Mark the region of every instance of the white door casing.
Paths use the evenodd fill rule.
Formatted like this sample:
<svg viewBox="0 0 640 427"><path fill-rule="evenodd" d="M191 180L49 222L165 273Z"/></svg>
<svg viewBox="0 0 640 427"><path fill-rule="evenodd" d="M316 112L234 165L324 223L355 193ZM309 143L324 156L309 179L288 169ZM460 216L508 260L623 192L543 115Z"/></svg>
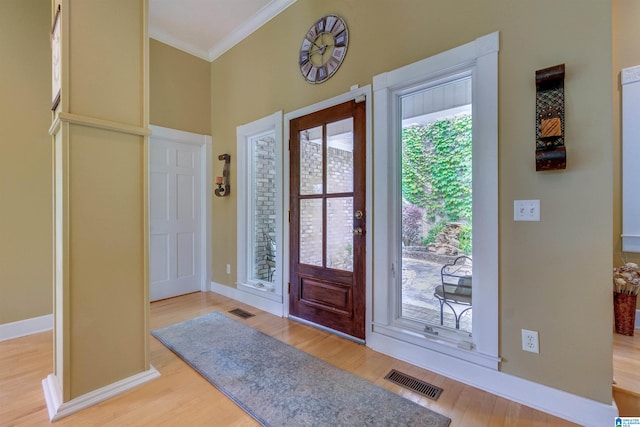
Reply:
<svg viewBox="0 0 640 427"><path fill-rule="evenodd" d="M210 246L209 229L207 220L210 204L206 195L210 194L208 159L210 155L210 137L169 129L151 126L153 133L150 139L149 166L149 277L150 300L153 301L207 289L209 274L208 250Z"/></svg>

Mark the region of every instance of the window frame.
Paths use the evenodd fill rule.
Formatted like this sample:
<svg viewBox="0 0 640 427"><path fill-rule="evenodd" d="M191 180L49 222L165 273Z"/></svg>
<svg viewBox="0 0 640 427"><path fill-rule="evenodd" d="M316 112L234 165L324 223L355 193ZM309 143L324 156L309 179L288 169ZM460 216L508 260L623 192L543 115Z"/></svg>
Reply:
<svg viewBox="0 0 640 427"><path fill-rule="evenodd" d="M375 76L373 81L375 110L374 115L374 179L375 183L374 218L374 250L376 254L372 337L376 340L390 338L496 369L500 360L498 352L499 327L498 274L498 65L499 33L495 32L458 47L395 70ZM473 282L473 336L435 327L438 334L425 333L418 323L401 318L399 291L400 245L394 243L401 241L400 186L400 152L401 136L400 97L418 88L422 88L469 73L472 79L473 152L473 257L474 261Z"/></svg>
<svg viewBox="0 0 640 427"><path fill-rule="evenodd" d="M237 279L236 286L240 289L277 302L283 303L283 243L282 239L283 231L283 203L282 182L283 172L282 149L282 124L283 114L281 110L271 115L247 124L238 126L236 131L237 141L237 218ZM250 260L254 257L254 237L252 231L256 221L253 213L254 202L252 192L255 179L255 171L252 166L253 156L253 151L250 145L255 139L269 134L273 135L275 142L275 177L276 237L276 264L273 276L274 293L254 286L263 282L252 278L253 264Z"/></svg>

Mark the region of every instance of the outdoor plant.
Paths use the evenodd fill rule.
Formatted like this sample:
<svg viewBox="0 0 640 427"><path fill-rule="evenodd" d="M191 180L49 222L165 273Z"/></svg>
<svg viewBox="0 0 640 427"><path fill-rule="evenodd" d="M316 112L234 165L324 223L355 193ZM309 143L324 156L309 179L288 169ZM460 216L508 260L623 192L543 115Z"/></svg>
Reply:
<svg viewBox="0 0 640 427"><path fill-rule="evenodd" d="M403 204L402 209L402 238L405 246L410 246L414 243L419 242L421 234L423 214L422 209L412 204Z"/></svg>
<svg viewBox="0 0 640 427"><path fill-rule="evenodd" d="M470 224L463 224L461 227L459 237L458 237L460 245L460 251L466 255L471 255L472 251L472 228Z"/></svg>
<svg viewBox="0 0 640 427"><path fill-rule="evenodd" d="M425 214L431 222L440 217L451 221L458 221L471 218L472 201L471 196L472 171L471 166L472 152L472 122L471 115L433 122L422 126L414 126L403 129L402 178L402 193L408 202L425 209Z"/></svg>
<svg viewBox="0 0 640 427"><path fill-rule="evenodd" d="M447 223L446 221L441 220L431 227L428 232L426 237L423 240L423 245L426 246L431 243L434 243L437 235L438 234L444 229Z"/></svg>
<svg viewBox="0 0 640 427"><path fill-rule="evenodd" d="M472 181L472 116L462 116L416 126L403 128L402 175L402 195L408 207L403 206L403 242L407 245L411 242L422 240L423 245L434 243L436 235L441 232L447 223L458 222L463 224L459 237L461 253L471 254ZM415 207L419 208L430 226L426 236L414 235L421 230L414 215Z"/></svg>

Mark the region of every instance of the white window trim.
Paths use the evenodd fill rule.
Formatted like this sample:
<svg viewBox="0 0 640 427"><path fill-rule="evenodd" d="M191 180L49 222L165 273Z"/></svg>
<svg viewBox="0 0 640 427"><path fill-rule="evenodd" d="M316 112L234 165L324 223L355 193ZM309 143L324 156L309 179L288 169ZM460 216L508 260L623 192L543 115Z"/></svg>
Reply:
<svg viewBox="0 0 640 427"><path fill-rule="evenodd" d="M373 81L375 110L374 115L374 176L375 184L374 213L374 249L376 262L374 266L373 327L371 346L405 360L415 358L403 352L419 350L434 351L497 370L499 362L498 223L498 67L499 33L495 32L453 49L395 70L375 76ZM399 135L395 130L400 119L396 106L398 95L410 88L441 78L471 71L474 80L472 108L473 120L473 228L474 236L473 253L474 265L473 296L473 342L470 346L462 340L452 340L441 336L430 336L409 327L407 322L392 318L397 311L394 304L399 304L395 293L394 262L397 256L395 245L388 244L399 238L399 219L393 207L397 198L397 182ZM396 340L410 344L399 355L397 349L390 348Z"/></svg>
<svg viewBox="0 0 640 427"><path fill-rule="evenodd" d="M283 196L282 192L283 166L282 124L283 114L281 110L271 115L247 124L237 127L237 165L238 169L237 178L237 236L238 240L237 253L237 284L238 289L282 304L284 291L283 271ZM253 222L250 213L252 205L250 186L250 180L253 174L249 167L248 160L251 152L248 144L254 137L272 132L275 138L276 194L276 267L273 277L275 292L271 292L252 286L249 273L249 264L251 245L249 231Z"/></svg>

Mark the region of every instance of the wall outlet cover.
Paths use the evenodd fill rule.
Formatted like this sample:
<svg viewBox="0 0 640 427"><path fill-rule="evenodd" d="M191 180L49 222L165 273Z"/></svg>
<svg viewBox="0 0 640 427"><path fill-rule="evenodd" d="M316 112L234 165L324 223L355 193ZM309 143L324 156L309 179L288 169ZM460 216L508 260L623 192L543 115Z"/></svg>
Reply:
<svg viewBox="0 0 640 427"><path fill-rule="evenodd" d="M522 329L522 347L523 351L539 354L539 343L538 332L524 329Z"/></svg>

